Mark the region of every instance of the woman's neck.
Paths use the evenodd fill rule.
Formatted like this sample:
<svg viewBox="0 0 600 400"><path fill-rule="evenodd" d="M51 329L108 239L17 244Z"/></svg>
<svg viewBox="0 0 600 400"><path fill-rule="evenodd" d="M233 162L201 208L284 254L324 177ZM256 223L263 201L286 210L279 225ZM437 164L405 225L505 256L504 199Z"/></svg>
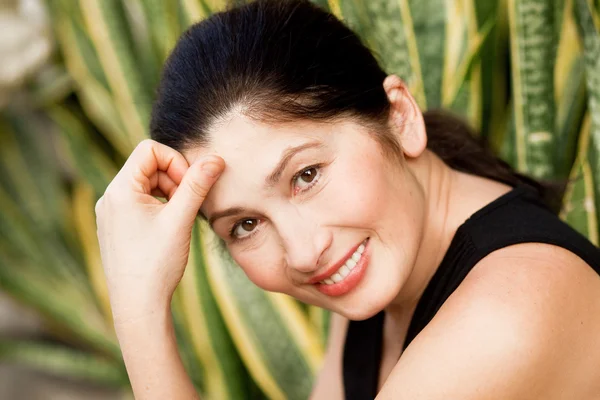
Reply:
<svg viewBox="0 0 600 400"><path fill-rule="evenodd" d="M498 197L511 190L510 186L488 179L454 170L449 167L436 155L427 149L420 158L407 160L408 167L422 191L425 204L424 227L420 245L412 272L395 299L385 309L389 318L405 323L410 321L418 302L429 282L441 263L459 226L475 212Z"/></svg>
<svg viewBox="0 0 600 400"><path fill-rule="evenodd" d="M448 218L453 189L457 179L456 172L450 168L432 152L426 150L419 159L406 159L407 166L414 177L421 191L425 201L424 228L420 245L412 272L396 298L385 309L390 318L400 321L410 319L419 300L428 283L442 260L456 230L453 226L448 226Z"/></svg>

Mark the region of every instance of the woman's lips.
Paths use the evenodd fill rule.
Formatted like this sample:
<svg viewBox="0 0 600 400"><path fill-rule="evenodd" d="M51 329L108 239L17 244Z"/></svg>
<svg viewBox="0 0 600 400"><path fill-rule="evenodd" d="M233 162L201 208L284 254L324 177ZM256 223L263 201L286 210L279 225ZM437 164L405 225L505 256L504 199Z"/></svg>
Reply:
<svg viewBox="0 0 600 400"><path fill-rule="evenodd" d="M360 282L364 276L370 257L370 252L369 239L365 243L365 248L360 258L357 262L356 265L345 278L341 281L330 285L321 283L315 283L316 288L322 293L331 296L340 296L347 293L356 287Z"/></svg>
<svg viewBox="0 0 600 400"><path fill-rule="evenodd" d="M312 284L317 283L329 278L337 272L346 262L357 250L360 246L364 244L365 246L368 241L368 237L367 239L357 245L353 248L341 259L335 264L329 267L328 267L326 271L310 279L307 283Z"/></svg>

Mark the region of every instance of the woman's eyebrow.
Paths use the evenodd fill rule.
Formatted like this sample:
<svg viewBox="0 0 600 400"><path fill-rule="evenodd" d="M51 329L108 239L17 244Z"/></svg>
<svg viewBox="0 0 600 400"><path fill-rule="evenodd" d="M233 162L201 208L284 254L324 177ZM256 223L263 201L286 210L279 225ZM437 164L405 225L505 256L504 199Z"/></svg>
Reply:
<svg viewBox="0 0 600 400"><path fill-rule="evenodd" d="M215 221L220 218L221 218L233 215L242 214L246 212L246 209L245 209L241 207L232 207L224 210L215 212L208 220L209 225L212 227L214 222Z"/></svg>
<svg viewBox="0 0 600 400"><path fill-rule="evenodd" d="M289 161L293 158L293 156L302 151L312 148L322 148L323 144L320 142L309 142L298 146L287 148L282 154L282 156L279 162L273 170L273 172L266 178L265 183L267 187L271 187L275 186L278 182Z"/></svg>
<svg viewBox="0 0 600 400"><path fill-rule="evenodd" d="M315 142L309 142L293 147L288 148L282 152L282 156L280 160L273 170L273 171L265 180L266 187L271 187L276 185L281 177L282 174L290 160L297 154L305 150L313 148L322 148L324 143L313 141ZM215 220L232 215L243 214L247 211L242 207L231 207L215 213L208 218L208 224L212 227ZM203 214L202 217L206 218Z"/></svg>

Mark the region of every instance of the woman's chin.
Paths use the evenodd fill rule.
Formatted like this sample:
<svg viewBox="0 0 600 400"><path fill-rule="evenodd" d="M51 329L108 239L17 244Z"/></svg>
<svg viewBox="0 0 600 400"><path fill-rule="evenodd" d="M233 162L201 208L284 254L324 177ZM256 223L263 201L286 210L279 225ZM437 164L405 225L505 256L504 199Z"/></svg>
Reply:
<svg viewBox="0 0 600 400"><path fill-rule="evenodd" d="M357 296L347 301L332 305L333 311L352 321L360 321L368 319L374 316L384 309L389 304L389 300L387 296L382 296L382 292L378 292L370 291L368 296L363 293L361 296Z"/></svg>
<svg viewBox="0 0 600 400"><path fill-rule="evenodd" d="M380 312L384 308L363 307L365 308L358 309L346 310L339 312L339 314L352 321L361 321L366 320L374 316Z"/></svg>

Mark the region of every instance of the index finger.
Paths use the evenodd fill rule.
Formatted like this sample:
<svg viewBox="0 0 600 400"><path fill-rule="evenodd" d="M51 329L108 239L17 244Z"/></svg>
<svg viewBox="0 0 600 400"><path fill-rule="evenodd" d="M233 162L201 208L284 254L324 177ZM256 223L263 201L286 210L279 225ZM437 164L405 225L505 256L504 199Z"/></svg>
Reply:
<svg viewBox="0 0 600 400"><path fill-rule="evenodd" d="M153 189L151 178L160 171L164 171L175 184L179 185L189 166L187 161L182 154L170 147L150 139L146 139L139 143L128 158L114 180L115 185L134 192L150 195Z"/></svg>

